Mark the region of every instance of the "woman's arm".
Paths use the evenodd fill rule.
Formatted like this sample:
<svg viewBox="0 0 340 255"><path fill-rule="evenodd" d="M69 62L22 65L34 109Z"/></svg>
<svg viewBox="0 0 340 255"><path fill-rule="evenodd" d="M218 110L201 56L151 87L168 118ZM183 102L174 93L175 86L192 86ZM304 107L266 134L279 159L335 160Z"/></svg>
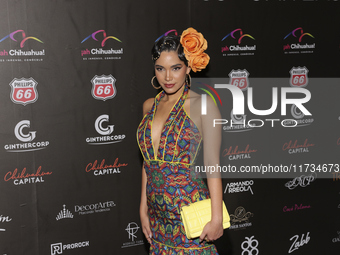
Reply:
<svg viewBox="0 0 340 255"><path fill-rule="evenodd" d="M201 125L203 136L204 155L203 157L205 166L210 166L214 167L219 166L220 162L220 149L222 137L221 134L221 125L213 126L214 119L220 119L221 117L218 107L213 102L209 96L207 99L207 108L208 110L206 115L201 115ZM216 240L223 235L223 226L222 205L223 197L221 175L219 172L207 172L207 181L211 199L212 211L212 218L210 222L206 225L200 237L200 240L206 239L210 241Z"/></svg>

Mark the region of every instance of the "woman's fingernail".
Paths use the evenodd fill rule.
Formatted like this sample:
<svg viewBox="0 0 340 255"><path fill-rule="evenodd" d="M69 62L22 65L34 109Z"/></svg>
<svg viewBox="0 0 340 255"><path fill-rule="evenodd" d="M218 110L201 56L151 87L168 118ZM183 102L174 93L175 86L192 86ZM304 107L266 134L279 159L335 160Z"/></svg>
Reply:
<svg viewBox="0 0 340 255"><path fill-rule="evenodd" d="M149 237L152 238L152 235L150 233Z"/></svg>

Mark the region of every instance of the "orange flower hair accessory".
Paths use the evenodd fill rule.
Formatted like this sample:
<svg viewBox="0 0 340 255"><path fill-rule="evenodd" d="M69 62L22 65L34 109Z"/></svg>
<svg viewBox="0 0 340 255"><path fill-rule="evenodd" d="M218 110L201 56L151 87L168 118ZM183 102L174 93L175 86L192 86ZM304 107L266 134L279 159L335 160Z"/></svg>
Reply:
<svg viewBox="0 0 340 255"><path fill-rule="evenodd" d="M194 72L200 71L206 67L209 62L210 58L210 56L203 52L207 49L207 42L206 40L201 33L198 33L195 29L191 27L185 30L184 30L181 36L180 41L184 49L185 56L188 61L188 63L191 68Z"/></svg>

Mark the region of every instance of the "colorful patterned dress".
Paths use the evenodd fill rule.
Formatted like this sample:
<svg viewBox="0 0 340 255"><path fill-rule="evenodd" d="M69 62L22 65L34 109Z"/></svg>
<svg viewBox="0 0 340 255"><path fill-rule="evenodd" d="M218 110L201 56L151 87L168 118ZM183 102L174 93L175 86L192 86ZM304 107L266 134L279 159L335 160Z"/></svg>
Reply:
<svg viewBox="0 0 340 255"><path fill-rule="evenodd" d="M172 255L177 254L218 254L215 246L204 241L200 244L198 239L187 239L180 215L181 206L210 197L209 192L203 180L195 177L194 164L201 145L202 138L200 132L194 122L190 119L183 106L188 93L188 88L186 84L181 96L173 107L169 115L161 134L157 156L154 153L154 149L151 135L152 125L157 106L160 101L165 94L164 90L155 97L155 102L151 110L145 115L138 128L137 133L137 137L140 149L144 158L144 167L146 171L147 179L146 195L151 229L153 236L149 254L155 255L162 254Z"/></svg>

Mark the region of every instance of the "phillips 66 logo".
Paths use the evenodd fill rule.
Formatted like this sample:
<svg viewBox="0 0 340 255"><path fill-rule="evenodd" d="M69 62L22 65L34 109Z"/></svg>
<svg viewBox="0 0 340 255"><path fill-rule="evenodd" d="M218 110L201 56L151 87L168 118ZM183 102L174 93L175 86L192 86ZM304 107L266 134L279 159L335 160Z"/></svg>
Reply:
<svg viewBox="0 0 340 255"><path fill-rule="evenodd" d="M308 75L308 69L305 67L296 67L298 68L293 67L290 71L291 76L290 79L290 85L293 87L303 87L307 86L308 82L308 78L307 73Z"/></svg>
<svg viewBox="0 0 340 255"><path fill-rule="evenodd" d="M230 81L229 83L241 89L242 91L246 90L249 86L249 82L248 78L249 74L247 70L245 69L243 70L233 70L229 73Z"/></svg>
<svg viewBox="0 0 340 255"><path fill-rule="evenodd" d="M19 79L16 78L12 80L13 81L9 84L11 87L11 92L10 96L12 101L17 104L21 104L25 105L30 103L34 103L38 98L38 95L36 87L38 83L32 78L28 78L28 79L23 78Z"/></svg>
<svg viewBox="0 0 340 255"><path fill-rule="evenodd" d="M117 91L115 85L116 80L112 75L104 76L106 75L99 76L95 75L91 81L92 85L92 90L91 92L93 97L96 99L105 101L105 100L113 98L116 95Z"/></svg>

